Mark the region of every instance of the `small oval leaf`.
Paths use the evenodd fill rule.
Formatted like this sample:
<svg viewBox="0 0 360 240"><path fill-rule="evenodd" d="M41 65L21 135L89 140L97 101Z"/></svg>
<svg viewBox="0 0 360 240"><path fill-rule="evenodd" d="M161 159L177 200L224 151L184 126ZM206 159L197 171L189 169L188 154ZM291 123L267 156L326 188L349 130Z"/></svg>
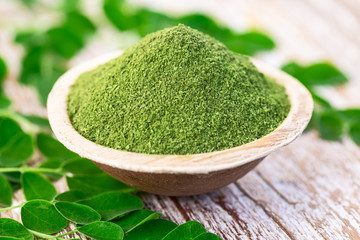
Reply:
<svg viewBox="0 0 360 240"><path fill-rule="evenodd" d="M101 218L100 214L95 211L95 210L88 206L76 203L68 202L58 202L54 204L56 208L63 216L64 217L72 222L85 225L96 221L100 221L102 219Z"/></svg>
<svg viewBox="0 0 360 240"><path fill-rule="evenodd" d="M212 233L204 233L200 235L197 237L193 239L195 240L221 240L221 238L220 238L216 235Z"/></svg>
<svg viewBox="0 0 360 240"><path fill-rule="evenodd" d="M123 239L124 235L124 233L120 226L110 222L106 222L98 221L99 222L94 222L79 228L78 231L86 236L96 240L119 240Z"/></svg>
<svg viewBox="0 0 360 240"><path fill-rule="evenodd" d="M133 229L146 222L147 221L158 218L163 214L146 209L140 209L142 210L137 210L130 213L119 219L114 221L114 223L118 225L123 229L125 233L129 232Z"/></svg>
<svg viewBox="0 0 360 240"><path fill-rule="evenodd" d="M163 240L191 240L206 232L206 229L198 222L194 221L190 221L180 225L173 230L164 237Z"/></svg>
<svg viewBox="0 0 360 240"><path fill-rule="evenodd" d="M85 194L79 191L75 190L69 190L71 191L67 191L60 194L55 197L55 200L58 201L75 202L80 201L86 199L86 198Z"/></svg>
<svg viewBox="0 0 360 240"><path fill-rule="evenodd" d="M161 240L170 232L178 226L174 223L167 220L161 219L153 219L155 220L150 220L142 224L127 234L124 238L124 240Z"/></svg>
<svg viewBox="0 0 360 240"><path fill-rule="evenodd" d="M71 173L75 176L93 176L98 174L102 174L105 173L101 170L90 160L82 158L76 158L78 159L73 159L68 161L63 164L62 168Z"/></svg>
<svg viewBox="0 0 360 240"><path fill-rule="evenodd" d="M118 192L107 192L109 193L104 193L83 201L79 202L80 203L88 206L92 208L96 211L102 216L102 220L107 221L111 220L117 217L125 215L125 214L138 209L141 209L143 206L142 200L137 197L129 194Z"/></svg>
<svg viewBox="0 0 360 240"><path fill-rule="evenodd" d="M50 234L58 233L67 226L67 221L56 209L54 205L47 201L41 200L33 200L35 201L30 201L25 204L21 209L21 218L24 225L27 228L41 233Z"/></svg>
<svg viewBox="0 0 360 240"><path fill-rule="evenodd" d="M3 237L11 237L26 240L30 240L34 239L34 237L23 225L16 221L12 219L6 218L0 218L0 236Z"/></svg>
<svg viewBox="0 0 360 240"><path fill-rule="evenodd" d="M351 138L356 144L360 146L360 124L355 124L350 127L349 132Z"/></svg>
<svg viewBox="0 0 360 240"><path fill-rule="evenodd" d="M24 193L26 200L30 200L41 199L50 201L51 200L55 197L57 193L55 188L52 183L40 174L38 173L30 172L26 172L21 176L21 181Z"/></svg>
<svg viewBox="0 0 360 240"><path fill-rule="evenodd" d="M40 151L43 155L49 158L56 158L64 160L68 160L74 158L79 156L69 150L63 145L58 141L49 135L48 135L41 133L37 135L37 144Z"/></svg>
<svg viewBox="0 0 360 240"><path fill-rule="evenodd" d="M67 177L67 183L71 191L72 190L77 190L83 192L85 195L90 196L98 195L98 194L110 191L131 190L132 188L117 180L104 173L104 174L97 175L93 176L85 176Z"/></svg>
<svg viewBox="0 0 360 240"><path fill-rule="evenodd" d="M11 206L12 202L12 189L10 184L6 178L1 174L0 175L0 206L7 207Z"/></svg>
<svg viewBox="0 0 360 240"><path fill-rule="evenodd" d="M341 119L334 113L328 112L327 114L327 112L320 115L318 126L319 126L319 130L321 137L327 140L332 141L336 141L341 139L343 132L343 125Z"/></svg>

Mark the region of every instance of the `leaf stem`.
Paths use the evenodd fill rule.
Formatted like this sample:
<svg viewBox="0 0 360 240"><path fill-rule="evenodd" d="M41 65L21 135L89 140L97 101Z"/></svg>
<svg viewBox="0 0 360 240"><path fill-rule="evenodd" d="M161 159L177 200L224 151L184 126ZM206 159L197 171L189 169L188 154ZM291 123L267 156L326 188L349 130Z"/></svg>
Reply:
<svg viewBox="0 0 360 240"><path fill-rule="evenodd" d="M61 237L69 235L73 233L77 233L79 231L76 229L73 230L60 235L56 236L57 238L61 238Z"/></svg>
<svg viewBox="0 0 360 240"><path fill-rule="evenodd" d="M43 239L57 239L57 237L55 236L50 235L41 233L28 229L28 231L29 231L34 235Z"/></svg>
<svg viewBox="0 0 360 240"><path fill-rule="evenodd" d="M13 172L22 172L20 173L26 172L30 172L47 173L54 173L59 174L65 176L66 174L66 173L63 169L59 168L55 169L47 168L36 168L25 166L23 167L3 168L0 168L0 173Z"/></svg>
<svg viewBox="0 0 360 240"><path fill-rule="evenodd" d="M0 212L8 211L14 209L22 207L26 202L24 202L19 205L9 207L5 208L0 208Z"/></svg>

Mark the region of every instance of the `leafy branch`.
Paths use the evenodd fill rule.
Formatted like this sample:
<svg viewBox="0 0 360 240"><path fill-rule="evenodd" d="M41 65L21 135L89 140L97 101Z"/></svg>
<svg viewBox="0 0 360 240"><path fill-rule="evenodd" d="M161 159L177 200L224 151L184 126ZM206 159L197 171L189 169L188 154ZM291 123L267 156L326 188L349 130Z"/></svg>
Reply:
<svg viewBox="0 0 360 240"><path fill-rule="evenodd" d="M355 108L343 109L337 109L329 102L318 94L317 92L318 87L323 86L336 86L344 84L348 82L348 78L339 70L330 63L324 62L315 63L307 66L303 66L295 62L290 62L282 67L283 70L296 78L304 84L312 94L315 105L313 115L308 128L318 129L321 137L330 141L336 141L341 139L345 135L349 135L352 140L358 145L360 145L360 109Z"/></svg>

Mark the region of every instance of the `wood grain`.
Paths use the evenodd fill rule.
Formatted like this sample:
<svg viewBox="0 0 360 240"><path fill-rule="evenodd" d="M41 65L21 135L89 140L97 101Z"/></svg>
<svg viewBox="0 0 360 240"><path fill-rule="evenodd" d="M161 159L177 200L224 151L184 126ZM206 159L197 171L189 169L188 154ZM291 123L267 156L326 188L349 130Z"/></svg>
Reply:
<svg viewBox="0 0 360 240"><path fill-rule="evenodd" d="M146 207L163 213L164 217L180 223L193 219L199 221L211 231L226 239L232 240L247 239L347 239L355 240L360 238L360 149L346 138L340 142L327 142L319 139L316 132L308 132L291 144L271 155L250 173L235 183L211 193L192 197L167 197L155 195L144 196ZM146 5L158 10L167 10L176 14L199 10L210 14L227 25L239 30L251 27L267 30L275 39L278 44L276 51L259 55L262 60L277 66L290 59L295 59L306 63L321 59L329 59L345 71L351 80L347 85L333 90L321 89L321 93L338 107L359 106L360 74L358 65L360 61L360 45L358 37L360 36L360 3L356 0L292 0L245 0L241 1L233 0L220 1L212 0L192 0L174 1L136 0L137 4ZM14 80L16 76L13 72L6 84L10 96L22 98L15 106L17 110L43 113L44 109L40 108L29 91L20 91ZM10 57L16 58L14 47L10 43L8 35L1 33L0 40L0 51ZM2 214L2 217L11 217L19 220L19 210ZM94 49L80 54L79 58L85 59L92 56ZM9 13L1 12L8 9L0 7L0 21L5 22L2 16L12 17ZM66 189L64 179L56 184L60 192ZM19 192L14 195L18 202L23 200L23 195ZM96 41L90 46L99 46Z"/></svg>

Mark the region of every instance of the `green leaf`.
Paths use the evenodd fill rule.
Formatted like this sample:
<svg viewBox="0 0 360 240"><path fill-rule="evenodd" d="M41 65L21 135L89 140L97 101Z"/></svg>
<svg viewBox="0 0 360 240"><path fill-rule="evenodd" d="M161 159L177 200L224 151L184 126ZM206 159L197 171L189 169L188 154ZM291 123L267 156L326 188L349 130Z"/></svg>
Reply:
<svg viewBox="0 0 360 240"><path fill-rule="evenodd" d="M2 173L5 178L9 181L13 183L20 183L21 181L21 173L19 172L9 172L7 173Z"/></svg>
<svg viewBox="0 0 360 240"><path fill-rule="evenodd" d="M102 216L102 220L107 221L114 219L114 218L122 216L132 211L143 208L143 203L139 198L129 194L118 192L108 192L96 196L86 200L79 202L80 203L86 205L92 208L98 212Z"/></svg>
<svg viewBox="0 0 360 240"><path fill-rule="evenodd" d="M122 229L117 225L113 223L109 222L105 222L97 221L99 222L94 222L79 228L78 231L88 237L97 240L119 240L123 239L124 235L124 233Z"/></svg>
<svg viewBox="0 0 360 240"><path fill-rule="evenodd" d="M33 152L33 142L31 136L23 132L19 125L13 120L8 118L0 118L0 165L2 166L11 167L20 165L26 162L31 156Z"/></svg>
<svg viewBox="0 0 360 240"><path fill-rule="evenodd" d="M7 67L5 62L3 58L0 55L0 84L1 84L3 80L4 80L7 73Z"/></svg>
<svg viewBox="0 0 360 240"><path fill-rule="evenodd" d="M360 109L357 109L353 108L355 109L351 109L339 110L338 112L340 117L345 121L349 123L360 123Z"/></svg>
<svg viewBox="0 0 360 240"><path fill-rule="evenodd" d="M328 101L321 97L313 93L312 92L312 96L315 103L319 107L327 109L332 109L332 107L330 103Z"/></svg>
<svg viewBox="0 0 360 240"><path fill-rule="evenodd" d="M221 238L220 238L216 235L212 233L204 233L200 235L197 237L193 239L195 240L221 240Z"/></svg>
<svg viewBox="0 0 360 240"><path fill-rule="evenodd" d="M360 124L355 124L350 126L349 133L351 138L354 142L355 143L360 146Z"/></svg>
<svg viewBox="0 0 360 240"><path fill-rule="evenodd" d="M102 193L110 191L119 191L123 190L125 191L133 189L131 188L119 181L115 179L104 173L99 175L91 176L87 176L85 177L81 176L71 177L67 177L67 183L71 191L72 190L77 190L82 192L87 196L93 196Z"/></svg>
<svg viewBox="0 0 360 240"><path fill-rule="evenodd" d="M316 63L306 66L302 66L294 62L290 62L282 67L282 70L290 74L302 82L305 86L310 87L318 85L337 85L345 83L349 80L347 78L343 73L330 63L326 62L322 62Z"/></svg>
<svg viewBox="0 0 360 240"><path fill-rule="evenodd" d="M268 36L263 33L257 31L253 31L241 34L236 34L230 31L228 31L223 40L223 43L232 51L248 55L253 55L258 52L261 51L272 50L275 46L275 44L273 40Z"/></svg>
<svg viewBox="0 0 360 240"><path fill-rule="evenodd" d="M11 237L26 240L30 240L34 239L34 237L23 225L16 221L12 219L8 218L0 218L0 236L3 237Z"/></svg>
<svg viewBox="0 0 360 240"><path fill-rule="evenodd" d="M60 169L63 163L63 161L59 159L53 158L51 158L44 162L40 165L39 164L39 168L54 169ZM57 180L61 178L62 176L61 174L51 173L42 173L46 176L53 180Z"/></svg>
<svg viewBox="0 0 360 240"><path fill-rule="evenodd" d="M49 135L41 133L37 135L37 145L41 153L45 156L49 158L56 158L64 160L64 161L67 160L78 157L78 155L74 153L69 150L63 145L58 141Z"/></svg>
<svg viewBox="0 0 360 240"><path fill-rule="evenodd" d="M173 18L167 15L161 13L155 12L146 9L142 9L137 12L136 16L135 16L137 20L134 22L136 22L138 26L136 28L137 31L142 37L150 33L169 27L176 25L177 23L176 19Z"/></svg>
<svg viewBox="0 0 360 240"><path fill-rule="evenodd" d="M320 115L318 124L320 135L323 138L327 140L334 141L340 140L342 136L343 132L343 125L342 121L338 116L336 113L330 112L325 112Z"/></svg>
<svg viewBox="0 0 360 240"><path fill-rule="evenodd" d="M0 236L0 240L24 240L22 238L8 237L4 237Z"/></svg>
<svg viewBox="0 0 360 240"><path fill-rule="evenodd" d="M56 209L67 219L72 222L79 224L88 224L92 222L98 221L102 220L100 214L88 206L76 203L68 202L56 202L55 205Z"/></svg>
<svg viewBox="0 0 360 240"><path fill-rule="evenodd" d="M28 200L41 199L51 201L55 197L57 193L55 188L52 183L40 174L39 173L31 172L25 172L22 176L21 181L24 193L26 200L30 201Z"/></svg>
<svg viewBox="0 0 360 240"><path fill-rule="evenodd" d="M80 41L84 43L87 36L95 32L96 28L92 22L86 17L80 13L76 11L72 11L67 13L66 20L63 26L80 40Z"/></svg>
<svg viewBox="0 0 360 240"><path fill-rule="evenodd" d="M27 228L41 233L50 234L58 233L67 226L67 221L56 209L52 203L42 200L33 200L35 201L30 201L25 204L21 209L21 218L24 225Z"/></svg>
<svg viewBox="0 0 360 240"><path fill-rule="evenodd" d="M292 76L300 80L299 77L304 69L302 66L295 62L289 62L281 67L282 70Z"/></svg>
<svg viewBox="0 0 360 240"><path fill-rule="evenodd" d="M60 194L55 197L55 200L58 201L75 202L80 201L86 199L86 198L85 194L79 191L73 190L69 190L71 191L67 191Z"/></svg>
<svg viewBox="0 0 360 240"><path fill-rule="evenodd" d="M41 74L41 70L42 60L44 52L44 47L35 46L30 48L29 48L22 61L22 67L20 77L20 82L24 84L35 84L35 83Z"/></svg>
<svg viewBox="0 0 360 240"><path fill-rule="evenodd" d="M161 219L153 219L155 220L150 220L144 223L137 227L126 235L124 239L125 240L161 240L170 232L178 226L174 223L167 220Z"/></svg>
<svg viewBox="0 0 360 240"><path fill-rule="evenodd" d="M12 189L10 184L5 177L1 174L0 175L0 206L7 207L11 206L12 202Z"/></svg>
<svg viewBox="0 0 360 240"><path fill-rule="evenodd" d="M59 27L51 29L47 32L47 33L50 43L50 48L57 54L67 59L72 57L84 46L83 42L79 39L77 35L76 35L66 27Z"/></svg>
<svg viewBox="0 0 360 240"><path fill-rule="evenodd" d="M73 159L68 161L63 164L62 168L71 173L75 176L92 176L100 174L101 174L105 173L101 170L90 160L82 158L76 158L78 159Z"/></svg>
<svg viewBox="0 0 360 240"><path fill-rule="evenodd" d="M10 105L11 107L11 100L5 96L1 93L1 86L0 88L0 109L4 109L9 107Z"/></svg>
<svg viewBox="0 0 360 240"><path fill-rule="evenodd" d="M104 2L103 9L106 16L112 24L120 30L123 31L133 29L137 27L140 23L138 17L135 15L129 14L129 11L122 11L125 1L121 0L105 0Z"/></svg>
<svg viewBox="0 0 360 240"><path fill-rule="evenodd" d="M189 221L177 227L169 233L162 239L165 240L191 240L206 232L206 230L199 222L193 221Z"/></svg>
<svg viewBox="0 0 360 240"><path fill-rule="evenodd" d="M51 128L49 122L47 118L45 118L38 116L34 115L30 115L20 114L21 116L33 124L38 126L41 127L50 129Z"/></svg>
<svg viewBox="0 0 360 240"><path fill-rule="evenodd" d="M145 209L141 209L141 210L134 211L117 220L113 222L118 225L123 229L125 233L129 232L133 229L139 226L147 221L158 218L163 214L160 213Z"/></svg>

